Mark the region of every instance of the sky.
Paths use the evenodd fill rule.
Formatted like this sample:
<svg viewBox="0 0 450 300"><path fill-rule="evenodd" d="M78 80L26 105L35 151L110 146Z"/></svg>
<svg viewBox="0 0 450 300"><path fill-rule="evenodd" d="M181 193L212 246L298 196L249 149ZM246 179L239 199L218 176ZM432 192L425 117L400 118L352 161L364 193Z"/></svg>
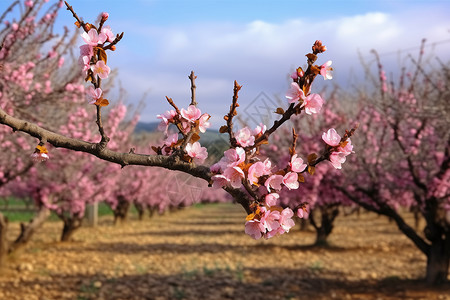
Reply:
<svg viewBox="0 0 450 300"><path fill-rule="evenodd" d="M429 56L438 55L445 61L450 61L450 0L365 0L279 1L267 0L251 1L221 0L217 1L197 0L138 0L134 1L112 0L71 0L70 4L85 21L93 22L100 12L107 11L110 16L108 22L114 33L124 32L124 38L117 46L117 50L108 56L108 65L118 70L117 79L127 92L126 103L137 103L145 96L145 107L141 112L141 120L145 122L157 121L155 116L171 108L165 100L165 96L171 97L179 107L187 107L190 102L190 83L187 77L192 69L197 76L197 101L202 112L208 112L212 117L213 127L217 128L223 125L223 116L227 113L231 100L234 79L243 87L240 93L240 116L250 123L270 120L264 111L268 111L280 101L286 101L284 96L289 86L288 76L296 67L306 65L305 54L309 52L315 40L322 40L329 50L319 57L318 63L322 64L329 60L333 60L334 76L332 82L317 78L313 91L319 91L325 86L332 88L334 84L349 86L360 80L364 81L360 57L367 62L374 62L370 50L375 48L379 53L386 69L393 72L407 62L407 53L417 56L422 38L428 39L425 54ZM73 26L74 19L68 11L62 10L58 18L57 27ZM0 12L13 1L0 0Z"/></svg>

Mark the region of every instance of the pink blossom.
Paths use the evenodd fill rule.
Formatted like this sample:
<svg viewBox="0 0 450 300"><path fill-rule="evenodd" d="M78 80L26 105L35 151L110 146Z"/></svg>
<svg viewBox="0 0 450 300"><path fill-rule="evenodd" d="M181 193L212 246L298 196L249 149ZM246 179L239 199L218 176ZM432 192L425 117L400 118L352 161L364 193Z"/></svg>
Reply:
<svg viewBox="0 0 450 300"><path fill-rule="evenodd" d="M294 72L292 72L290 76L293 80L297 80L299 77L303 77L304 73L302 69L301 68L297 68Z"/></svg>
<svg viewBox="0 0 450 300"><path fill-rule="evenodd" d="M19 25L17 23L13 23L12 25L12 29L15 31L17 31L19 29Z"/></svg>
<svg viewBox="0 0 450 300"><path fill-rule="evenodd" d="M109 42L113 42L115 38L115 37L110 27L111 26L104 26L101 31L101 33L105 34L107 38L108 43Z"/></svg>
<svg viewBox="0 0 450 300"><path fill-rule="evenodd" d="M173 118L178 114L174 111L176 110L169 110L167 111L161 115L157 115L157 118L162 120L160 125L165 125L167 129L167 127L168 123L173 120ZM160 129L160 126L157 128Z"/></svg>
<svg viewBox="0 0 450 300"><path fill-rule="evenodd" d="M216 188L221 188L227 185L229 182L228 178L223 175L215 175L211 177L211 178L213 182L212 187L213 188L218 189Z"/></svg>
<svg viewBox="0 0 450 300"><path fill-rule="evenodd" d="M302 107L305 107L305 113L310 115L314 113L318 113L321 109L322 106L324 102L320 95L318 94L309 94L304 100Z"/></svg>
<svg viewBox="0 0 450 300"><path fill-rule="evenodd" d="M290 228L292 228L295 224L295 223L292 219L292 218L294 215L293 211L289 208L286 208L281 212L279 221L280 225L285 232L289 232Z"/></svg>
<svg viewBox="0 0 450 300"><path fill-rule="evenodd" d="M99 60L95 65L91 67L94 76L98 76L97 75L102 79L106 79L108 76L110 72L110 68L107 66L103 60Z"/></svg>
<svg viewBox="0 0 450 300"><path fill-rule="evenodd" d="M343 147L339 147L340 152L342 152L346 155L348 155L355 152L353 150L353 144L352 146L351 141L349 137L346 141L347 142L345 146Z"/></svg>
<svg viewBox="0 0 450 300"><path fill-rule="evenodd" d="M91 68L90 63L90 58L87 56L80 56L79 61L80 66L82 66L82 71L85 72L86 72Z"/></svg>
<svg viewBox="0 0 450 300"><path fill-rule="evenodd" d="M288 172L283 178L283 183L289 190L294 189L298 189L299 185L298 178L298 174L295 172Z"/></svg>
<svg viewBox="0 0 450 300"><path fill-rule="evenodd" d="M51 81L50 80L46 80L44 84L45 86L44 93L48 94L52 92L51 83Z"/></svg>
<svg viewBox="0 0 450 300"><path fill-rule="evenodd" d="M87 92L87 95L93 99L88 103L90 104L94 104L97 100L101 98L103 93L101 89L102 88L96 88L95 90L93 86L90 86Z"/></svg>
<svg viewBox="0 0 450 300"><path fill-rule="evenodd" d="M89 45L86 44L79 47L80 49L80 56L88 56L89 60L93 55L93 47L90 45Z"/></svg>
<svg viewBox="0 0 450 300"><path fill-rule="evenodd" d="M273 210L268 210L263 207L261 209L264 213L260 221L263 225L266 230L270 232L270 231L277 230L280 226L280 224L278 220L280 219L280 212L276 210L272 211Z"/></svg>
<svg viewBox="0 0 450 300"><path fill-rule="evenodd" d="M331 146L338 146L340 142L341 138L334 128L332 128L327 131L327 132L322 134L322 138L324 142Z"/></svg>
<svg viewBox="0 0 450 300"><path fill-rule="evenodd" d="M170 147L171 146L172 146L177 143L178 139L178 133L174 133L174 134L169 135L164 142L164 145L166 145Z"/></svg>
<svg viewBox="0 0 450 300"><path fill-rule="evenodd" d="M34 152L31 156L32 160L35 162L43 162L48 160L49 158L48 154L44 153L40 153Z"/></svg>
<svg viewBox="0 0 450 300"><path fill-rule="evenodd" d="M181 116L188 121L193 122L198 119L201 115L201 110L194 106L195 105L190 105L186 111L183 107L181 110Z"/></svg>
<svg viewBox="0 0 450 300"><path fill-rule="evenodd" d="M264 227L259 220L250 220L245 223L245 233L249 235L254 239L256 240L261 238L263 233L265 232L265 228Z"/></svg>
<svg viewBox="0 0 450 300"><path fill-rule="evenodd" d="M296 82L293 82L292 81L290 91L289 89L285 97L289 99L289 103L295 103L299 101L301 100L299 99L305 99L305 95L303 91L300 87Z"/></svg>
<svg viewBox="0 0 450 300"><path fill-rule="evenodd" d="M289 164L290 167L293 172L303 172L307 166L308 165L304 164L302 158L297 158L297 154L294 154L291 159L291 161Z"/></svg>
<svg viewBox="0 0 450 300"><path fill-rule="evenodd" d="M236 147L238 148L233 148L229 149L224 152L224 157L222 157L220 161L217 163L220 168L220 170L224 170L228 167L232 167L237 166L243 162L244 162L245 158L245 150L240 147Z"/></svg>
<svg viewBox="0 0 450 300"><path fill-rule="evenodd" d="M206 159L208 155L207 150L204 146L203 148L199 142L194 142L193 144L189 143L186 146L186 151L189 156L194 159L195 162L199 164L203 163L205 159Z"/></svg>
<svg viewBox="0 0 450 300"><path fill-rule="evenodd" d="M30 8L34 7L33 6L33 1L29 0L27 2L26 0L24 4L26 4L24 5Z"/></svg>
<svg viewBox="0 0 450 300"><path fill-rule="evenodd" d="M237 132L235 136L237 142L240 146L245 147L254 145L255 138L251 133L250 129L249 129L246 127L244 127Z"/></svg>
<svg viewBox="0 0 450 300"><path fill-rule="evenodd" d="M248 172L248 180L250 183L251 184L257 185L258 181L259 181L259 177L266 175L266 168L263 162L256 162L249 167Z"/></svg>
<svg viewBox="0 0 450 300"><path fill-rule="evenodd" d="M53 58L57 56L57 52L56 51L52 49L52 50L49 51L47 56L50 58Z"/></svg>
<svg viewBox="0 0 450 300"><path fill-rule="evenodd" d="M270 207L272 206L276 206L279 198L280 197L279 194L275 193L270 193L265 196L265 204Z"/></svg>
<svg viewBox="0 0 450 300"><path fill-rule="evenodd" d="M87 44L92 46L96 46L99 44L104 44L107 39L107 35L103 33L98 34L97 30L93 28L91 29L90 29L88 33L84 32L81 35L81 36L86 43Z"/></svg>
<svg viewBox="0 0 450 300"><path fill-rule="evenodd" d="M278 191L281 190L281 185L283 182L283 176L279 175L272 175L265 181L265 185L269 193L271 192L270 188L274 189Z"/></svg>
<svg viewBox="0 0 450 300"><path fill-rule="evenodd" d="M232 187L237 188L241 187L242 183L242 179L243 179L245 175L242 169L236 166L232 167L229 167L224 170L223 174L229 181Z"/></svg>
<svg viewBox="0 0 450 300"><path fill-rule="evenodd" d="M300 218L308 219L309 213L308 209L306 208L308 207L300 207L297 211L297 216Z"/></svg>
<svg viewBox="0 0 450 300"><path fill-rule="evenodd" d="M263 135L267 128L266 125L262 124L259 125L254 129L253 134L254 136Z"/></svg>
<svg viewBox="0 0 450 300"><path fill-rule="evenodd" d="M330 61L328 61L321 66L320 73L324 78L324 80L328 80L332 79L332 70L334 70L330 67L332 63L331 59Z"/></svg>
<svg viewBox="0 0 450 300"><path fill-rule="evenodd" d="M60 57L58 61L58 68L61 68L63 66L64 62L64 57Z"/></svg>
<svg viewBox="0 0 450 300"><path fill-rule="evenodd" d="M201 115L199 119L199 128L200 132L205 133L207 128L209 128L211 124L210 125L209 118L210 120L210 115L206 113L202 115Z"/></svg>
<svg viewBox="0 0 450 300"><path fill-rule="evenodd" d="M342 168L342 164L346 161L346 154L342 152L332 152L330 156L330 161L333 166L337 169L341 169Z"/></svg>

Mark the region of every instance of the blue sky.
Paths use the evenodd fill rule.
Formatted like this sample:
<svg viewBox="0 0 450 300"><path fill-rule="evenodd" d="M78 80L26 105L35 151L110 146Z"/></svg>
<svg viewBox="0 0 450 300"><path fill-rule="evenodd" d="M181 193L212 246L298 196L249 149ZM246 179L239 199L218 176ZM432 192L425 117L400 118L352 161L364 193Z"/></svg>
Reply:
<svg viewBox="0 0 450 300"><path fill-rule="evenodd" d="M331 87L335 83L346 85L355 80L361 73L358 51L368 62L372 60L369 50L377 48L388 71L405 62L405 53L415 54L422 38L429 39L426 55L438 54L445 61L450 60L450 0L404 0L382 1L373 0L285 1L262 0L258 1L139 0L135 1L111 0L73 0L69 3L85 21L94 21L100 12L107 11L110 15L109 24L115 33L124 31L125 35L116 52L109 56L108 63L118 70L118 79L128 92L127 101L131 103L138 102L146 92L146 106L142 113L142 121L155 121L155 115L170 108L164 99L166 95L173 98L180 107L188 106L190 94L188 75L192 69L198 74L197 85L199 107L213 116L212 121L217 129L223 121L222 117L229 107L234 79L243 85L240 96L241 109L248 111L262 92L273 102L283 98L288 85L287 74L305 63L304 57L316 39L322 40L329 50L319 59L319 64L331 59L335 70L333 82L324 82L321 77L317 79L319 90L325 83ZM74 21L69 12L62 10L56 26L72 26ZM13 1L0 0L0 12L8 4Z"/></svg>

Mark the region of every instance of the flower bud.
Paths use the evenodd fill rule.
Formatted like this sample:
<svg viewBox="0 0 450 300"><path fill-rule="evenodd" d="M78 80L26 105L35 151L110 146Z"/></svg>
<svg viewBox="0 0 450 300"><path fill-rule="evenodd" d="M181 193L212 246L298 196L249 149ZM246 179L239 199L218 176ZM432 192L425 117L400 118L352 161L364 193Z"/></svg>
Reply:
<svg viewBox="0 0 450 300"><path fill-rule="evenodd" d="M101 15L101 19L103 23L104 22L108 19L109 15L107 12L103 12Z"/></svg>

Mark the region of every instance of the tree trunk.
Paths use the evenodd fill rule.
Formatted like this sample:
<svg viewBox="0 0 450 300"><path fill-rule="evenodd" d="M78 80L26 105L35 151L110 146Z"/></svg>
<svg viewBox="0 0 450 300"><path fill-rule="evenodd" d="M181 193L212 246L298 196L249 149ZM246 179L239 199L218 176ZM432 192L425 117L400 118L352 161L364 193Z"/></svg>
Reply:
<svg viewBox="0 0 450 300"><path fill-rule="evenodd" d="M426 281L428 284L437 285L441 284L447 281L450 263L450 233L446 233L448 234L444 238L433 240L427 258L426 277Z"/></svg>
<svg viewBox="0 0 450 300"><path fill-rule="evenodd" d="M319 210L320 210L321 220L320 226L315 222L314 215L310 213L310 221L313 226L316 230L316 238L315 245L323 246L328 244L327 239L331 233L333 229L334 225L333 224L335 219L339 213L339 208L335 204L330 206L320 207Z"/></svg>
<svg viewBox="0 0 450 300"><path fill-rule="evenodd" d="M63 232L62 230L61 240L62 242L67 241L69 241L76 230L81 227L82 223L82 218L74 216L70 217L68 217L64 219L63 218L64 223Z"/></svg>
<svg viewBox="0 0 450 300"><path fill-rule="evenodd" d="M8 219L5 217L0 212L0 268L2 268L3 267L5 263L8 250L7 232L8 230Z"/></svg>
<svg viewBox="0 0 450 300"><path fill-rule="evenodd" d="M36 231L38 229L42 226L50 214L50 210L44 207L42 207L37 213L35 217L27 224L21 223L20 225L21 229L21 233L17 238L10 246L8 250L9 254L13 253L23 248L30 240L33 235Z"/></svg>
<svg viewBox="0 0 450 300"><path fill-rule="evenodd" d="M156 210L157 209L151 206L148 207L149 211L149 217L152 218L154 214L154 213Z"/></svg>
<svg viewBox="0 0 450 300"><path fill-rule="evenodd" d="M301 218L299 221L299 225L300 231L308 231L308 229L309 221L307 219Z"/></svg>
<svg viewBox="0 0 450 300"><path fill-rule="evenodd" d="M144 212L145 210L145 206L143 204L135 202L134 205L138 213L138 218L141 222L143 219Z"/></svg>
<svg viewBox="0 0 450 300"><path fill-rule="evenodd" d="M130 202L127 201L124 197L120 196L118 198L118 203L116 207L113 211L114 217L114 224L116 225L118 220L120 220L121 223L124 223L126 221L128 213L130 206Z"/></svg>

